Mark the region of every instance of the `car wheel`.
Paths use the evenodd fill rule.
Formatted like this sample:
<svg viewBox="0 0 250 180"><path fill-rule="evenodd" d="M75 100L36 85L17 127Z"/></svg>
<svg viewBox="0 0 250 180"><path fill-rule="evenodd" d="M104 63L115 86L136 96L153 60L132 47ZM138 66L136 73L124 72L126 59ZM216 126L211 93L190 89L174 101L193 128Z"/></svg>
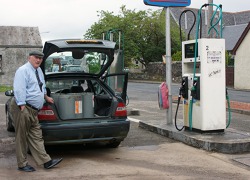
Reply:
<svg viewBox="0 0 250 180"><path fill-rule="evenodd" d="M110 143L109 144L108 142L107 147L112 148L116 148L120 145L121 141L115 141Z"/></svg>
<svg viewBox="0 0 250 180"><path fill-rule="evenodd" d="M15 131L13 126L12 123L12 118L11 120L8 110L6 113L6 123L7 131L12 132L14 132Z"/></svg>

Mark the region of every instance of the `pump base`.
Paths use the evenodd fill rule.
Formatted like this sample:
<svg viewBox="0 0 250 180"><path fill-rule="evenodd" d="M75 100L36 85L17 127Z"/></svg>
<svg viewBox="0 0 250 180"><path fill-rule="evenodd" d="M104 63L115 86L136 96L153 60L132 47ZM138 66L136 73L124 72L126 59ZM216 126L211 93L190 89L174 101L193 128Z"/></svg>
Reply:
<svg viewBox="0 0 250 180"><path fill-rule="evenodd" d="M192 127L192 131L195 132L202 133L200 134L207 133L224 133L224 129L210 130L204 130L193 128ZM190 131L189 127L186 126L184 127L185 131Z"/></svg>

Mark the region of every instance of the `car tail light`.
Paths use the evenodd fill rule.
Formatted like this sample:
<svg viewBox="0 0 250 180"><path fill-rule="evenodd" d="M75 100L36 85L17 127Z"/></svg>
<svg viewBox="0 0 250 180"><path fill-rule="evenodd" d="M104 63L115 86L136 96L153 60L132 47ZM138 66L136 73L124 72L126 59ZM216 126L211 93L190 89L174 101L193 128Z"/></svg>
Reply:
<svg viewBox="0 0 250 180"><path fill-rule="evenodd" d="M57 119L53 110L50 106L43 106L43 107L38 113L38 117L39 121L45 121L43 120L52 121L57 120Z"/></svg>
<svg viewBox="0 0 250 180"><path fill-rule="evenodd" d="M116 117L126 117L127 116L127 112L126 107L124 103L120 102L119 104L118 102L118 105L116 109L115 116Z"/></svg>

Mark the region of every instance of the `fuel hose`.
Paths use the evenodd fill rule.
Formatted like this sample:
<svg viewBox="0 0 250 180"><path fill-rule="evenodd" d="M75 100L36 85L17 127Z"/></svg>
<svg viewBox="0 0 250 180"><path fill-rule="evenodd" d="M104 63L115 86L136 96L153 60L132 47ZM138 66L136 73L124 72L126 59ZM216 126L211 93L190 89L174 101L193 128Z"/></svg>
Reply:
<svg viewBox="0 0 250 180"><path fill-rule="evenodd" d="M176 111L175 116L175 126L178 131L182 131L184 127L184 125L182 128L178 128L177 123L177 115L178 111L181 98L182 87L181 89L180 87L179 92L178 99Z"/></svg>

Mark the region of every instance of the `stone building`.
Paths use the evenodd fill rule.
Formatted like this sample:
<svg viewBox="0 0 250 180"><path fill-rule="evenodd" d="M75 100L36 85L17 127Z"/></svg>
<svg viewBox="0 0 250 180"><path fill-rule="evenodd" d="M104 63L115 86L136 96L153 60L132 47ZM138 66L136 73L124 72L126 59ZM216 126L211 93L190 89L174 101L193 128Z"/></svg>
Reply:
<svg viewBox="0 0 250 180"><path fill-rule="evenodd" d="M0 85L11 86L12 86L13 82L14 75L17 68L27 62L27 58L30 51L35 50L42 50L42 42L39 31L38 27L30 27L10 26L0 26Z"/></svg>

